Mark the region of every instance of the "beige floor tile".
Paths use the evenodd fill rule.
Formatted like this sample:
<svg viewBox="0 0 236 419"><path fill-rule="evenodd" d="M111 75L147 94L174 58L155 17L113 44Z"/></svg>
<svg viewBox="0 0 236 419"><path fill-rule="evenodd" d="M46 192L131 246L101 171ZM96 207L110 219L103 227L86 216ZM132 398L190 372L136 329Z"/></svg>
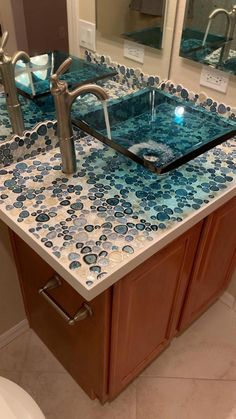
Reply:
<svg viewBox="0 0 236 419"><path fill-rule="evenodd" d="M65 370L61 364L57 360L51 352L44 344L36 334L32 331L31 331L28 348L26 357L25 361L24 370L26 372L37 372L35 371L44 372L65 372Z"/></svg>
<svg viewBox="0 0 236 419"><path fill-rule="evenodd" d="M30 331L27 331L15 339L7 345L0 349L0 370L7 371L13 371L15 372L24 370L24 364L26 356L28 344L30 336Z"/></svg>
<svg viewBox="0 0 236 419"><path fill-rule="evenodd" d="M236 419L236 382L208 380L176 379L140 377L137 384L137 419Z"/></svg>
<svg viewBox="0 0 236 419"><path fill-rule="evenodd" d="M236 379L236 313L231 310L225 305L219 301L213 306L183 334L174 340L169 348L141 374L145 376L168 377L203 378L226 379Z"/></svg>
<svg viewBox="0 0 236 419"><path fill-rule="evenodd" d="M36 401L44 413L47 419L132 419L136 419L136 388L132 385L126 390L112 403L101 406L97 400L93 401L88 397L67 373L23 373L20 384Z"/></svg>

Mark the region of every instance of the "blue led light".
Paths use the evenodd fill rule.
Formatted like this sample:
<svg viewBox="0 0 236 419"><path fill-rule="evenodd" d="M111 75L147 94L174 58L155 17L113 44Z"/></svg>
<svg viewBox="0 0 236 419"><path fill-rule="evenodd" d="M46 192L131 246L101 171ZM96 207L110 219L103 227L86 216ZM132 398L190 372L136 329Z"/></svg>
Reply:
<svg viewBox="0 0 236 419"><path fill-rule="evenodd" d="M177 106L175 109L175 113L176 117L181 118L184 116L185 110L183 106Z"/></svg>

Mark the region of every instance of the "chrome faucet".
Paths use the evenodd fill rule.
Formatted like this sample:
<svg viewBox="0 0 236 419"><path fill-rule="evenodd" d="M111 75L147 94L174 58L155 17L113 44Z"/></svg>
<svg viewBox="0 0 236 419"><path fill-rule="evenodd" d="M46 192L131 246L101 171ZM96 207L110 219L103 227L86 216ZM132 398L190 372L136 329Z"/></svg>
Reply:
<svg viewBox="0 0 236 419"><path fill-rule="evenodd" d="M24 131L24 124L21 106L19 102L15 80L15 66L17 61L21 59L26 62L30 62L30 58L28 54L23 51L19 51L15 53L12 57L5 53L4 49L8 40L8 33L6 30L3 34L0 49L0 70L2 78L2 81L5 93L7 109L11 124L13 133L22 136Z"/></svg>
<svg viewBox="0 0 236 419"><path fill-rule="evenodd" d="M102 87L97 85L89 84L79 87L70 92L69 92L67 83L65 81L59 80L59 76L66 72L69 68L72 62L72 58L67 58L61 65L56 72L56 73L51 76L51 92L54 98L56 112L57 126L57 134L59 139L59 143L62 161L62 171L67 174L72 174L76 172L76 159L74 139L71 118L71 108L73 103L78 96L88 93L94 94L99 100L106 101L109 97Z"/></svg>
<svg viewBox="0 0 236 419"><path fill-rule="evenodd" d="M227 22L225 34L226 41L223 46L221 50L220 58L219 59L219 63L223 62L228 58L231 46L231 44L234 34L236 23L236 5L234 5L231 11L222 8L218 8L216 9L209 15L207 28L205 34L203 41L202 46L205 46L207 38L211 25L213 19L218 15L223 14L226 16Z"/></svg>

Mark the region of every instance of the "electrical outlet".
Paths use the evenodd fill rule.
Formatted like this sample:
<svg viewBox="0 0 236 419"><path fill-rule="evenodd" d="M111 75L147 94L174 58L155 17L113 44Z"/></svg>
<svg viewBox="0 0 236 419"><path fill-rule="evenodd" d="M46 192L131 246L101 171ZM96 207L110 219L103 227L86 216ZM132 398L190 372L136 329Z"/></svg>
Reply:
<svg viewBox="0 0 236 419"><path fill-rule="evenodd" d="M83 20L79 20L79 44L84 48L86 48L93 51L96 51L96 28L95 24Z"/></svg>
<svg viewBox="0 0 236 419"><path fill-rule="evenodd" d="M126 57L132 60L137 62L142 63L144 62L144 47L134 42L126 41L124 41L124 57Z"/></svg>
<svg viewBox="0 0 236 419"><path fill-rule="evenodd" d="M228 87L229 77L226 73L211 67L204 66L201 73L200 84L202 85L221 92L226 93Z"/></svg>

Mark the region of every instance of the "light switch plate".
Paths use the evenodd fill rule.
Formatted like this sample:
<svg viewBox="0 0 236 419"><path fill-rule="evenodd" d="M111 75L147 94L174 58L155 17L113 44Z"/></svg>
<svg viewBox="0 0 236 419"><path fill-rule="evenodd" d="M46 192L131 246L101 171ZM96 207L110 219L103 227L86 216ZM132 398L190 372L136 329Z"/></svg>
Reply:
<svg viewBox="0 0 236 419"><path fill-rule="evenodd" d="M124 57L128 58L132 60L140 63L144 63L144 54L145 56L144 48L143 46L134 42L128 41L124 41Z"/></svg>
<svg viewBox="0 0 236 419"><path fill-rule="evenodd" d="M229 75L224 72L221 71L211 67L203 66L201 74L200 83L202 85L218 91L224 93L226 93L228 86L229 79Z"/></svg>
<svg viewBox="0 0 236 419"><path fill-rule="evenodd" d="M86 48L92 51L96 51L96 25L90 22L79 19L79 44L84 48Z"/></svg>

